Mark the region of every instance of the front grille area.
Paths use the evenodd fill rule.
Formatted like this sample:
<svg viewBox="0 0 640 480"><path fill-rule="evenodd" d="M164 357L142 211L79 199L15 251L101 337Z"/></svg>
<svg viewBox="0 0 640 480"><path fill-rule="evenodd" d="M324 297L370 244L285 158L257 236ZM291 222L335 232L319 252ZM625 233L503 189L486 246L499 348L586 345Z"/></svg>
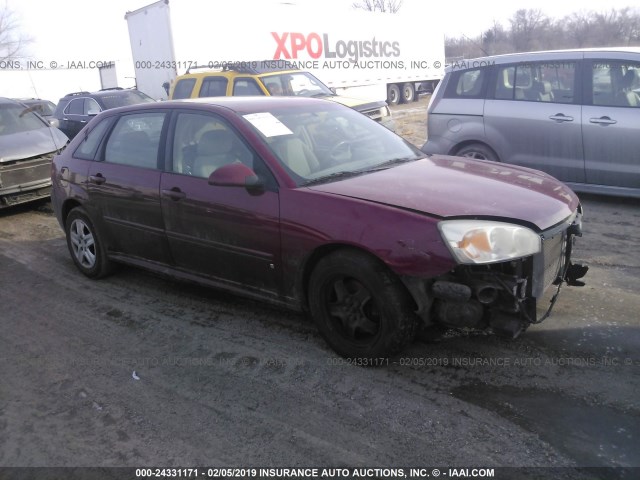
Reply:
<svg viewBox="0 0 640 480"><path fill-rule="evenodd" d="M548 236L542 235L542 251L533 257L532 296L539 299L543 294L556 280L564 267L567 237L566 230L555 231L553 236Z"/></svg>
<svg viewBox="0 0 640 480"><path fill-rule="evenodd" d="M382 116L380 112L380 108L375 108L377 109L365 110L360 112L371 118L377 121L381 121Z"/></svg>
<svg viewBox="0 0 640 480"><path fill-rule="evenodd" d="M543 239L542 248L542 252L544 264L543 275L543 289L545 290L552 285L558 276L564 263L564 247L565 233L561 232L553 237L547 239Z"/></svg>
<svg viewBox="0 0 640 480"><path fill-rule="evenodd" d="M4 195L17 192L21 192L33 188L40 188L45 183L50 183L51 169L51 162L54 154L53 153L29 159L14 161L0 164L0 194Z"/></svg>

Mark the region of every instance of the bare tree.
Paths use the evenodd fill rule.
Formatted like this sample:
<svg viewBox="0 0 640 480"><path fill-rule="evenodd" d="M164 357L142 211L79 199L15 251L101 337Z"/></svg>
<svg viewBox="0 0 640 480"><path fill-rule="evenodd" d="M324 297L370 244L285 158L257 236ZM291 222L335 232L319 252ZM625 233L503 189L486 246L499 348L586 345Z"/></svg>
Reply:
<svg viewBox="0 0 640 480"><path fill-rule="evenodd" d="M576 12L557 20L548 18L538 10L517 10L509 21L510 27L507 31L501 24L494 21L493 27L483 32L478 42L463 35L457 38L445 38L445 54L448 59L473 58L484 55L537 50L592 47L640 46L640 9L627 7L619 10L613 9L601 12L587 11Z"/></svg>
<svg viewBox="0 0 640 480"><path fill-rule="evenodd" d="M402 7L403 0L360 0L359 2L355 2L352 4L354 8L359 9L376 12L381 12L396 13Z"/></svg>
<svg viewBox="0 0 640 480"><path fill-rule="evenodd" d="M519 9L512 17L509 21L511 25L511 39L516 52L521 52L533 50L540 47L540 40L544 39L550 24L549 18L539 9Z"/></svg>
<svg viewBox="0 0 640 480"><path fill-rule="evenodd" d="M8 60L18 57L22 53L24 48L31 40L22 34L18 20L14 12L8 9L6 4L0 8L0 60Z"/></svg>
<svg viewBox="0 0 640 480"><path fill-rule="evenodd" d="M565 17L563 21L567 37L571 45L580 48L590 46L591 37L593 25L593 13L577 12Z"/></svg>
<svg viewBox="0 0 640 480"><path fill-rule="evenodd" d="M509 52L511 47L508 36L501 24L494 20L493 26L482 34L481 38L483 49L486 55L494 55Z"/></svg>

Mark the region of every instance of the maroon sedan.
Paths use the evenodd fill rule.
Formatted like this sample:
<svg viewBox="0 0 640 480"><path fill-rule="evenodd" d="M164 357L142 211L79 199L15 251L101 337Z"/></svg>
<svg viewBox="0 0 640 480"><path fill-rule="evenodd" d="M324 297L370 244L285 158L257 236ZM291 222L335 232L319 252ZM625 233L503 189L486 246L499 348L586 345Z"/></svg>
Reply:
<svg viewBox="0 0 640 480"><path fill-rule="evenodd" d="M66 235L71 257L80 271L93 279L109 274L114 263L125 263L311 313L322 335L338 353L370 365L403 349L421 329L437 326L484 329L512 337L547 316L550 302L541 300L545 291L554 292L564 283L578 285L587 268L569 262L574 238L581 233L581 208L577 196L562 183L539 171L465 158L426 155L378 123L347 107L319 99L234 97L144 104L105 111L94 118L53 162L53 207Z"/></svg>

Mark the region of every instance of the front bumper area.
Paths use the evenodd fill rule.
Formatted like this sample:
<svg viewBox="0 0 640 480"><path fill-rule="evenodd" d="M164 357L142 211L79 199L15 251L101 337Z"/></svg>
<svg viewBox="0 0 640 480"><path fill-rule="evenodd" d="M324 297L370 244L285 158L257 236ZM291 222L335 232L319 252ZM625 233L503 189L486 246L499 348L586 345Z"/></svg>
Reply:
<svg viewBox="0 0 640 480"><path fill-rule="evenodd" d="M581 236L581 210L579 209L563 223L541 233L542 249L538 254L510 261L479 265L459 265L447 274L429 281L405 281L418 306L417 312L426 327L438 324L448 327L481 330L489 329L498 335L514 339L532 324L539 323L548 317L563 284L578 286L585 285L580 280L589 268L571 262L572 249L576 236Z"/></svg>
<svg viewBox="0 0 640 480"><path fill-rule="evenodd" d="M53 153L34 158L0 163L0 208L9 207L18 204L44 198L49 196L51 191L51 162Z"/></svg>

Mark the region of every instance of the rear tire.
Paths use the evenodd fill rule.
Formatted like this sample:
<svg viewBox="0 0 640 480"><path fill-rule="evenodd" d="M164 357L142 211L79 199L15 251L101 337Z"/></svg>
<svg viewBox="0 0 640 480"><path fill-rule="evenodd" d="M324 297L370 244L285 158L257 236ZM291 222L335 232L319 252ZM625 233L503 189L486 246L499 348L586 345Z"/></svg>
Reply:
<svg viewBox="0 0 640 480"><path fill-rule="evenodd" d="M387 88L387 101L388 105L399 105L401 97L400 89L397 84L389 84Z"/></svg>
<svg viewBox="0 0 640 480"><path fill-rule="evenodd" d="M410 103L414 101L415 101L416 97L415 87L414 87L413 83L405 83L402 87L402 102L405 103Z"/></svg>
<svg viewBox="0 0 640 480"><path fill-rule="evenodd" d="M107 257L102 239L95 228L89 216L82 207L76 207L68 214L65 224L65 230L68 248L72 258L77 268L85 275L90 278L96 279L101 278L111 273L113 266L112 262Z"/></svg>
<svg viewBox="0 0 640 480"><path fill-rule="evenodd" d="M320 260L316 266L311 276L308 295L310 312L321 334L332 348L341 356L356 360L358 365L380 365L382 360L400 351L414 339L418 323L417 318L412 309L412 301L408 293L397 277L383 264L376 259L361 252L349 250L339 250Z"/></svg>
<svg viewBox="0 0 640 480"><path fill-rule="evenodd" d="M500 160L493 150L486 146L482 144L478 143L475 143L464 146L456 152L457 156L465 157L483 160L498 161Z"/></svg>

